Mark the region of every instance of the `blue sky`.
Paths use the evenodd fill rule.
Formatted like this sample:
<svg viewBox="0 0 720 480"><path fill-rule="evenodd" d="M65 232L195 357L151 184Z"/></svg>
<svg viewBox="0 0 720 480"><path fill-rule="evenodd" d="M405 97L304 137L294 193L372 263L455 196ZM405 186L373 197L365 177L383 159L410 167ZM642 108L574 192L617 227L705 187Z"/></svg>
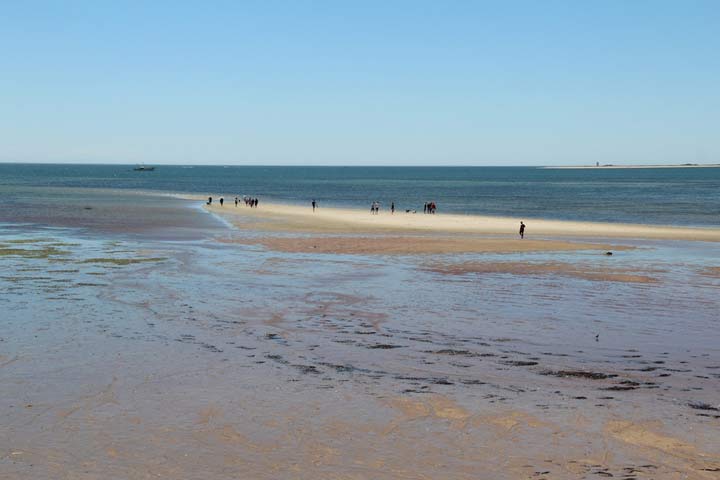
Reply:
<svg viewBox="0 0 720 480"><path fill-rule="evenodd" d="M608 163L720 163L720 1L704 1L397 1L119 2L97 1L4 2L0 11L0 161L53 162L216 164L450 165L530 165Z"/></svg>

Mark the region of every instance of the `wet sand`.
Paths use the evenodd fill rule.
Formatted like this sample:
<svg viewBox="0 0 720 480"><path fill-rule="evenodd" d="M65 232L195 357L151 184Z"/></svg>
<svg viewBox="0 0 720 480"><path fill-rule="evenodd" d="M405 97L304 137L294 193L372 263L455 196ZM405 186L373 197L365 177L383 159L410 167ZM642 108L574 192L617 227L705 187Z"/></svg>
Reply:
<svg viewBox="0 0 720 480"><path fill-rule="evenodd" d="M702 270L703 274L710 277L720 278L720 267L707 267Z"/></svg>
<svg viewBox="0 0 720 480"><path fill-rule="evenodd" d="M597 281L625 282L634 283L654 283L660 281L651 274L654 272L635 271L631 269L626 269L576 263L549 262L545 263L515 262L475 262L450 263L429 265L427 268L431 271L447 275L488 274L537 275L558 275Z"/></svg>
<svg viewBox="0 0 720 480"><path fill-rule="evenodd" d="M411 235L401 236L368 236L360 234L351 236L316 236L308 237L290 236L274 236L270 235L247 237L229 237L219 238L220 242L251 245L256 244L272 250L290 253L321 253L328 254L389 255L475 253L503 253L569 251L593 250L602 253L612 250L628 250L632 248L627 246L551 240L529 240L467 237L423 236Z"/></svg>
<svg viewBox="0 0 720 480"><path fill-rule="evenodd" d="M549 237L654 239L659 240L682 240L720 242L720 228L695 228L652 226L632 224L614 224L474 216L470 215L407 213L398 211L392 216L386 208L377 215L371 215L368 211L320 207L313 213L311 206L302 206L261 203L259 208L248 208L243 205L236 207L231 202L227 202L222 208L217 204L204 207L209 211L219 215L241 228L274 231L316 233L404 233L421 232L439 234L466 233L488 235L502 235L508 238L516 238L520 220L524 220L527 225L526 238Z"/></svg>
<svg viewBox="0 0 720 480"><path fill-rule="evenodd" d="M716 244L668 242L601 255L606 247L619 248L625 244L506 238L391 231L338 235L260 230L255 218L238 216L237 224L250 228L226 231L199 242L79 235L75 232L0 230L0 309L0 478L41 479L399 479L716 479L720 473L719 340L717 332L717 267L706 262L720 253ZM372 256L380 242L396 253L422 252L426 255Z"/></svg>

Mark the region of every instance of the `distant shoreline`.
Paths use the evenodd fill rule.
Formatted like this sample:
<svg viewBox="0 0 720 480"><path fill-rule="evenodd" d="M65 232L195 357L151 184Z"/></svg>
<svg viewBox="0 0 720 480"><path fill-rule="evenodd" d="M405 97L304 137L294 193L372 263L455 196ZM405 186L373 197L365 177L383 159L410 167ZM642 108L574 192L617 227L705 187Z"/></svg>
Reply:
<svg viewBox="0 0 720 480"><path fill-rule="evenodd" d="M546 166L540 168L547 169L657 169L664 168L662 169L675 168L720 168L720 164L687 164L665 165L619 165L608 164L604 165L569 166Z"/></svg>

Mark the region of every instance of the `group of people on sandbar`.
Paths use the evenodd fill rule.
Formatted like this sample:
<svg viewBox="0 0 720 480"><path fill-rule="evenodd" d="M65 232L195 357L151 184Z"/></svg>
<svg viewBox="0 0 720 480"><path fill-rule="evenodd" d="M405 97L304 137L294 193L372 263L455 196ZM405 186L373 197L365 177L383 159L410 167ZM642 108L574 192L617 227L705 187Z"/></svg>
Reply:
<svg viewBox="0 0 720 480"><path fill-rule="evenodd" d="M242 199L244 201L245 205L252 208L256 208L258 205L258 198L252 198L247 196L243 196ZM239 197L235 197L235 206L237 207L239 204Z"/></svg>
<svg viewBox="0 0 720 480"><path fill-rule="evenodd" d="M242 199L246 206L253 208L257 207L259 202L258 198L252 198L247 196L243 196ZM212 195L207 199L206 205L212 205L213 199ZM219 203L221 207L224 205L224 197L219 197ZM235 206L237 207L239 204L239 197L236 196L234 199Z"/></svg>
<svg viewBox="0 0 720 480"><path fill-rule="evenodd" d="M424 206L424 213L435 213L437 207L434 202L426 202ZM381 203L376 201L371 204L371 214L378 215ZM394 215L395 209L395 203L391 201L390 207L390 211L391 215ZM408 213L416 213L415 209L406 209L405 212ZM313 199L313 212L315 209L315 202Z"/></svg>

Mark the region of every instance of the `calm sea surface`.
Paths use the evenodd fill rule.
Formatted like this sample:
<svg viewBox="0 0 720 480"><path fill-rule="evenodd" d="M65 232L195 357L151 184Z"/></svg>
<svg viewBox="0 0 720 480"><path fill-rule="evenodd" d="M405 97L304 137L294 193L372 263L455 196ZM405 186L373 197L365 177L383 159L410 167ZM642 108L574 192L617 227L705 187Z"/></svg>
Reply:
<svg viewBox="0 0 720 480"><path fill-rule="evenodd" d="M575 220L677 225L720 226L720 168L580 170L556 170L531 167L280 167L160 166L150 172L135 172L130 165L54 165L0 164L0 189L6 205L27 202L29 193L39 202L62 202L58 192L76 192L82 189L119 189L158 192L192 193L206 195L252 195L266 201L305 203L314 198L322 205L366 207L374 200L388 206L392 200L398 209L421 209L425 201L435 201L442 212Z"/></svg>

